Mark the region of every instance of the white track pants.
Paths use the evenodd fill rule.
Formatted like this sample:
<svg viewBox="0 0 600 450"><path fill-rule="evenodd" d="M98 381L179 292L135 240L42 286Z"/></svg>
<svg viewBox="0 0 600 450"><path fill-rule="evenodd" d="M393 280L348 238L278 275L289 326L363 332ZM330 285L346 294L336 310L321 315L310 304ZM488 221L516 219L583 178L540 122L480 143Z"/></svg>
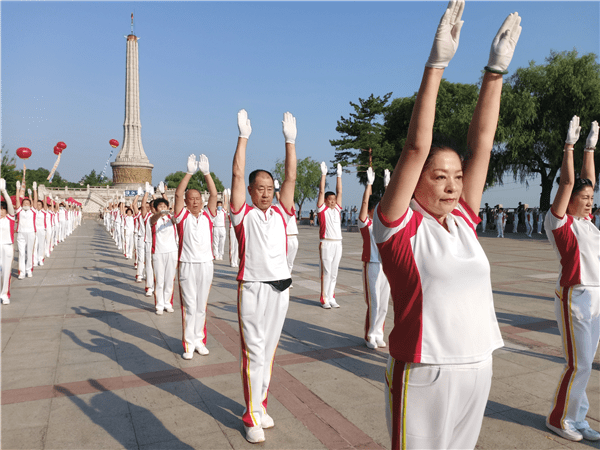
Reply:
<svg viewBox="0 0 600 450"><path fill-rule="evenodd" d="M275 354L287 312L289 301L289 288L282 292L278 291L270 285L262 282L238 282L238 316L241 344L241 372L245 403L245 408L242 418L246 427L260 426L262 416L267 411L268 392Z"/></svg>
<svg viewBox="0 0 600 450"><path fill-rule="evenodd" d="M195 348L206 345L206 317L207 303L213 276L213 261L201 263L191 263L179 262L179 286L180 290L183 330L182 342L185 353L189 353L194 352Z"/></svg>
<svg viewBox="0 0 600 450"><path fill-rule="evenodd" d="M152 242L145 242L145 262L146 282L145 286L147 291L154 291L154 275L152 254L151 252L152 246Z"/></svg>
<svg viewBox="0 0 600 450"><path fill-rule="evenodd" d="M222 259L224 254L225 239L226 239L225 227L215 226L213 229L213 254L216 259Z"/></svg>
<svg viewBox="0 0 600 450"><path fill-rule="evenodd" d="M137 267L136 278L142 279L144 274L145 266L145 252L146 248L144 240L144 237L139 237L139 235L136 239L136 261Z"/></svg>
<svg viewBox="0 0 600 450"><path fill-rule="evenodd" d="M487 214L485 214L483 215L482 224L482 232L486 232L487 220Z"/></svg>
<svg viewBox="0 0 600 450"><path fill-rule="evenodd" d="M501 221L496 221L496 225L498 234L498 237L504 237L504 230L503 225Z"/></svg>
<svg viewBox="0 0 600 450"><path fill-rule="evenodd" d="M480 432L492 380L492 357L477 363L454 365L433 365L401 362L389 356L387 365L385 398L386 408L386 419L392 443L391 450L408 449L474 449Z"/></svg>
<svg viewBox="0 0 600 450"><path fill-rule="evenodd" d="M390 291L390 285L383 271L380 263L374 262L363 262L363 275L365 302L367 306L367 310L365 322L365 335L364 337L366 341L383 341L384 335L384 325L389 303Z"/></svg>
<svg viewBox="0 0 600 450"><path fill-rule="evenodd" d="M160 311L173 306L174 283L176 274L177 260L178 252L170 252L168 253L156 253L152 255L154 271L154 288L155 308Z"/></svg>
<svg viewBox="0 0 600 450"><path fill-rule="evenodd" d="M47 230L43 229L36 232L36 239L34 251L34 265L38 265L39 263L44 261L45 256L46 240L46 231Z"/></svg>
<svg viewBox="0 0 600 450"><path fill-rule="evenodd" d="M32 273L33 269L33 255L35 243L35 232L19 232L17 235L17 242L19 254L19 275L28 273Z"/></svg>
<svg viewBox="0 0 600 450"><path fill-rule="evenodd" d="M519 221L518 216L514 216L513 228L512 232L515 233L516 233L518 229L518 225Z"/></svg>
<svg viewBox="0 0 600 450"><path fill-rule="evenodd" d="M563 349L566 361L563 372L560 378L551 410L547 418L550 425L563 429L584 428L589 426L585 418L589 408L589 403L586 393L586 389L592 370L592 365L599 341L600 335L600 286L581 286L575 287L561 287L555 294L555 312L563 343Z"/></svg>
<svg viewBox="0 0 600 450"><path fill-rule="evenodd" d="M131 259L133 255L134 246L135 244L135 240L134 231L132 230L130 231L124 231L124 247L123 245L124 254L127 259Z"/></svg>
<svg viewBox="0 0 600 450"><path fill-rule="evenodd" d="M0 246L0 300L10 300L10 288L11 274L12 264L14 256L14 251L13 244L4 244Z"/></svg>
<svg viewBox="0 0 600 450"><path fill-rule="evenodd" d="M538 219L537 228L537 233L541 234L542 230L542 226L544 219L545 215L543 214L541 214Z"/></svg>
<svg viewBox="0 0 600 450"><path fill-rule="evenodd" d="M229 227L229 247L230 267L238 267L239 265L238 241L233 227Z"/></svg>
<svg viewBox="0 0 600 450"><path fill-rule="evenodd" d="M299 243L298 245L298 240L297 235L287 235L287 261L290 274L291 276L295 258L297 254Z"/></svg>
<svg viewBox="0 0 600 450"><path fill-rule="evenodd" d="M49 257L52 249L52 241L53 229L52 227L48 227L45 231L46 232L45 237L45 249L44 249L46 258L47 257Z"/></svg>
<svg viewBox="0 0 600 450"><path fill-rule="evenodd" d="M52 249L58 244L59 238L59 234L60 228L58 224L55 224L53 227L53 234L52 243L53 241Z"/></svg>
<svg viewBox="0 0 600 450"><path fill-rule="evenodd" d="M61 221L63 222L59 222L59 242L63 242L65 240L66 236L66 221Z"/></svg>
<svg viewBox="0 0 600 450"><path fill-rule="evenodd" d="M329 303L331 300L335 299L335 289L337 278L339 263L342 256L342 240L321 240L319 245L321 277L321 293L320 300L321 304Z"/></svg>

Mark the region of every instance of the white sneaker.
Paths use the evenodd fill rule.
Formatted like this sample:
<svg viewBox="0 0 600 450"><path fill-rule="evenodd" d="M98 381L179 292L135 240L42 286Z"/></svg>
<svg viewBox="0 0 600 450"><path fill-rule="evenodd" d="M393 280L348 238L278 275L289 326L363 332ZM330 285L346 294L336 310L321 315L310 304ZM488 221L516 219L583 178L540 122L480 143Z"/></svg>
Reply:
<svg viewBox="0 0 600 450"><path fill-rule="evenodd" d="M326 302L321 305L323 307L321 308L327 309L331 309L331 304L330 306L329 302Z"/></svg>
<svg viewBox="0 0 600 450"><path fill-rule="evenodd" d="M42 261L40 261L39 264L39 266L44 266L44 262Z"/></svg>
<svg viewBox="0 0 600 450"><path fill-rule="evenodd" d="M21 273L20 273L18 277L19 280L21 280L25 278L25 274Z"/></svg>
<svg viewBox="0 0 600 450"><path fill-rule="evenodd" d="M583 435L578 430L574 429L563 429L555 427L551 425L546 421L546 427L558 435L568 440L575 441L579 441L583 439Z"/></svg>
<svg viewBox="0 0 600 450"><path fill-rule="evenodd" d="M28 277L32 277L32 275L33 277L32 272L29 272L25 275Z"/></svg>
<svg viewBox="0 0 600 450"><path fill-rule="evenodd" d="M166 307L165 310L169 313L173 313L174 311L175 310L171 307Z"/></svg>
<svg viewBox="0 0 600 450"><path fill-rule="evenodd" d="M376 341L379 348L380 347L384 348L388 345L385 342L385 341L377 339Z"/></svg>
<svg viewBox="0 0 600 450"><path fill-rule="evenodd" d="M147 291L146 291L145 295L146 297L150 297L153 296L153 290L149 290Z"/></svg>
<svg viewBox="0 0 600 450"><path fill-rule="evenodd" d="M135 282L137 283L141 283L143 281L142 278L141 278L137 276L136 275L136 279Z"/></svg>
<svg viewBox="0 0 600 450"><path fill-rule="evenodd" d="M331 306L331 307L336 308L340 308L340 306L334 299L329 302Z"/></svg>
<svg viewBox="0 0 600 450"><path fill-rule="evenodd" d="M258 426L254 427L248 427L244 426L246 433L246 440L251 443L257 443L264 442L265 440L264 432L262 428L263 427Z"/></svg>
<svg viewBox="0 0 600 450"><path fill-rule="evenodd" d="M186 352L182 354L183 358L183 359L187 360L191 360L193 357L193 352Z"/></svg>
<svg viewBox="0 0 600 450"><path fill-rule="evenodd" d="M163 310L161 310L157 309L156 312L157 315L161 315L163 314Z"/></svg>
<svg viewBox="0 0 600 450"><path fill-rule="evenodd" d="M4 304L10 304L10 299L6 298L5 298L3 299L2 299L1 303Z"/></svg>
<svg viewBox="0 0 600 450"><path fill-rule="evenodd" d="M266 413L262 416L261 420L261 424L263 429L268 429L274 427L274 421L271 416Z"/></svg>
<svg viewBox="0 0 600 450"><path fill-rule="evenodd" d="M600 440L600 434L596 431L589 427L585 428L579 429L578 430L582 435L584 439L591 441L595 441Z"/></svg>
<svg viewBox="0 0 600 450"><path fill-rule="evenodd" d="M377 349L378 347L377 343L373 341L367 340L369 341L365 341L367 347L371 349Z"/></svg>
<svg viewBox="0 0 600 450"><path fill-rule="evenodd" d="M205 345L200 345L195 348L195 351L201 355L204 356L209 354L209 350L207 349Z"/></svg>

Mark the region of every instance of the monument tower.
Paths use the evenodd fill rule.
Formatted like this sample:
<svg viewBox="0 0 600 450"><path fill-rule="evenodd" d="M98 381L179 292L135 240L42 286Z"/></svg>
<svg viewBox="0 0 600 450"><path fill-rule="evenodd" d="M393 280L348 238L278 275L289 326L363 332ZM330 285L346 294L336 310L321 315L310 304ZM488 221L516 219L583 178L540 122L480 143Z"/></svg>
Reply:
<svg viewBox="0 0 600 450"><path fill-rule="evenodd" d="M133 12L131 18L131 33L127 36L126 75L124 134L121 149L116 158L111 164L113 172L113 182L116 188L136 187L147 182L151 183L153 166L149 161L144 151L141 138L141 128L139 98L138 39L133 30Z"/></svg>

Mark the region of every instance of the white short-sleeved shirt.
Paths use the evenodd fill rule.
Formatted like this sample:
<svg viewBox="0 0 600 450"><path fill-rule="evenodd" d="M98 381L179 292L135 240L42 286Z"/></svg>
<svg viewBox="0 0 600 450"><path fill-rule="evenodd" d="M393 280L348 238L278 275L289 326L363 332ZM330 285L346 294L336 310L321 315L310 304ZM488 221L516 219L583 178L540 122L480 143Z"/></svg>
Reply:
<svg viewBox="0 0 600 450"><path fill-rule="evenodd" d="M36 221L36 211L32 208L26 211L20 206L15 212L15 216L17 220L17 232L36 232L36 227L35 223Z"/></svg>
<svg viewBox="0 0 600 450"><path fill-rule="evenodd" d="M124 217L123 215L124 230L129 233L129 232L133 233L135 228L135 220L133 216L131 216L125 215Z"/></svg>
<svg viewBox="0 0 600 450"><path fill-rule="evenodd" d="M253 206L244 203L240 210L232 213L232 221L238 242L240 262L237 281L274 281L287 279L291 277L287 263L287 243L286 224L289 216L280 205L272 205L265 212Z"/></svg>
<svg viewBox="0 0 600 450"><path fill-rule="evenodd" d="M546 215L544 223L547 236L558 256L560 264L560 271L557 286L568 287L576 285L599 286L600 270L600 231L592 222L592 215L585 218L579 218L566 214L561 218L557 217L551 209Z"/></svg>
<svg viewBox="0 0 600 450"><path fill-rule="evenodd" d="M14 244L15 220L15 215L7 214L4 218L0 218L0 245L10 244Z"/></svg>
<svg viewBox="0 0 600 450"><path fill-rule="evenodd" d="M202 263L214 260L212 249L212 237L213 219L207 207L204 207L196 218L187 208L183 208L176 217L177 227L179 239L179 261L187 263Z"/></svg>
<svg viewBox="0 0 600 450"><path fill-rule="evenodd" d="M294 235L298 235L298 232L296 216L296 211L294 207L291 212L290 210L288 215L289 219L287 223L287 228L286 228L288 237L289 236ZM282 207L283 209L283 205L281 205Z"/></svg>
<svg viewBox="0 0 600 450"><path fill-rule="evenodd" d="M358 225L363 241L363 249L361 261L366 262L380 263L379 251L377 247L373 233L373 222L367 215L366 221L358 220Z"/></svg>
<svg viewBox="0 0 600 450"><path fill-rule="evenodd" d="M216 214L216 215L213 222L213 226L218 227L225 227L225 217L226 215L225 210L221 209L222 210L217 209Z"/></svg>
<svg viewBox="0 0 600 450"><path fill-rule="evenodd" d="M45 210L41 210L35 209L36 215L36 231L42 231L46 229L46 226L49 226L48 221L47 214L48 214Z"/></svg>
<svg viewBox="0 0 600 450"><path fill-rule="evenodd" d="M177 237L177 232L175 224L171 220L171 215L168 214L159 218L154 225L151 225L152 247L152 253L157 254L174 252L178 252ZM150 225L150 220L147 221Z"/></svg>
<svg viewBox="0 0 600 450"><path fill-rule="evenodd" d="M66 221L66 212L64 208L63 207L59 207L58 214L58 220L59 222L63 222Z"/></svg>
<svg viewBox="0 0 600 450"><path fill-rule="evenodd" d="M404 215L394 222L390 222L382 215L378 205L374 219L374 234L380 253L383 269L389 281L394 305L394 327L390 335L390 355L401 361L432 364L458 364L482 361L491 356L494 349L504 346L494 310L489 263L474 231L480 219L463 201L445 218L449 232L413 199L411 206Z"/></svg>
<svg viewBox="0 0 600 450"><path fill-rule="evenodd" d="M152 243L152 233L150 221L150 217L152 216L152 212L148 212L144 217L145 235L144 242L148 243Z"/></svg>
<svg viewBox="0 0 600 450"><path fill-rule="evenodd" d="M317 208L320 233L320 239L342 240L341 225L341 208L337 203L334 208L329 208L325 203Z"/></svg>

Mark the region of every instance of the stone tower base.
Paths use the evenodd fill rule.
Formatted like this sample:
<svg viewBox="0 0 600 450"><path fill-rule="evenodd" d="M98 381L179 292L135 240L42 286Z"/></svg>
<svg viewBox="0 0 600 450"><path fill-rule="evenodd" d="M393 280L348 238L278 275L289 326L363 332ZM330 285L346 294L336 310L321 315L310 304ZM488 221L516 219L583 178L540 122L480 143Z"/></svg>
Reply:
<svg viewBox="0 0 600 450"><path fill-rule="evenodd" d="M117 185L131 184L144 185L146 181L152 184L152 168L145 167L123 166L113 166L113 184Z"/></svg>

